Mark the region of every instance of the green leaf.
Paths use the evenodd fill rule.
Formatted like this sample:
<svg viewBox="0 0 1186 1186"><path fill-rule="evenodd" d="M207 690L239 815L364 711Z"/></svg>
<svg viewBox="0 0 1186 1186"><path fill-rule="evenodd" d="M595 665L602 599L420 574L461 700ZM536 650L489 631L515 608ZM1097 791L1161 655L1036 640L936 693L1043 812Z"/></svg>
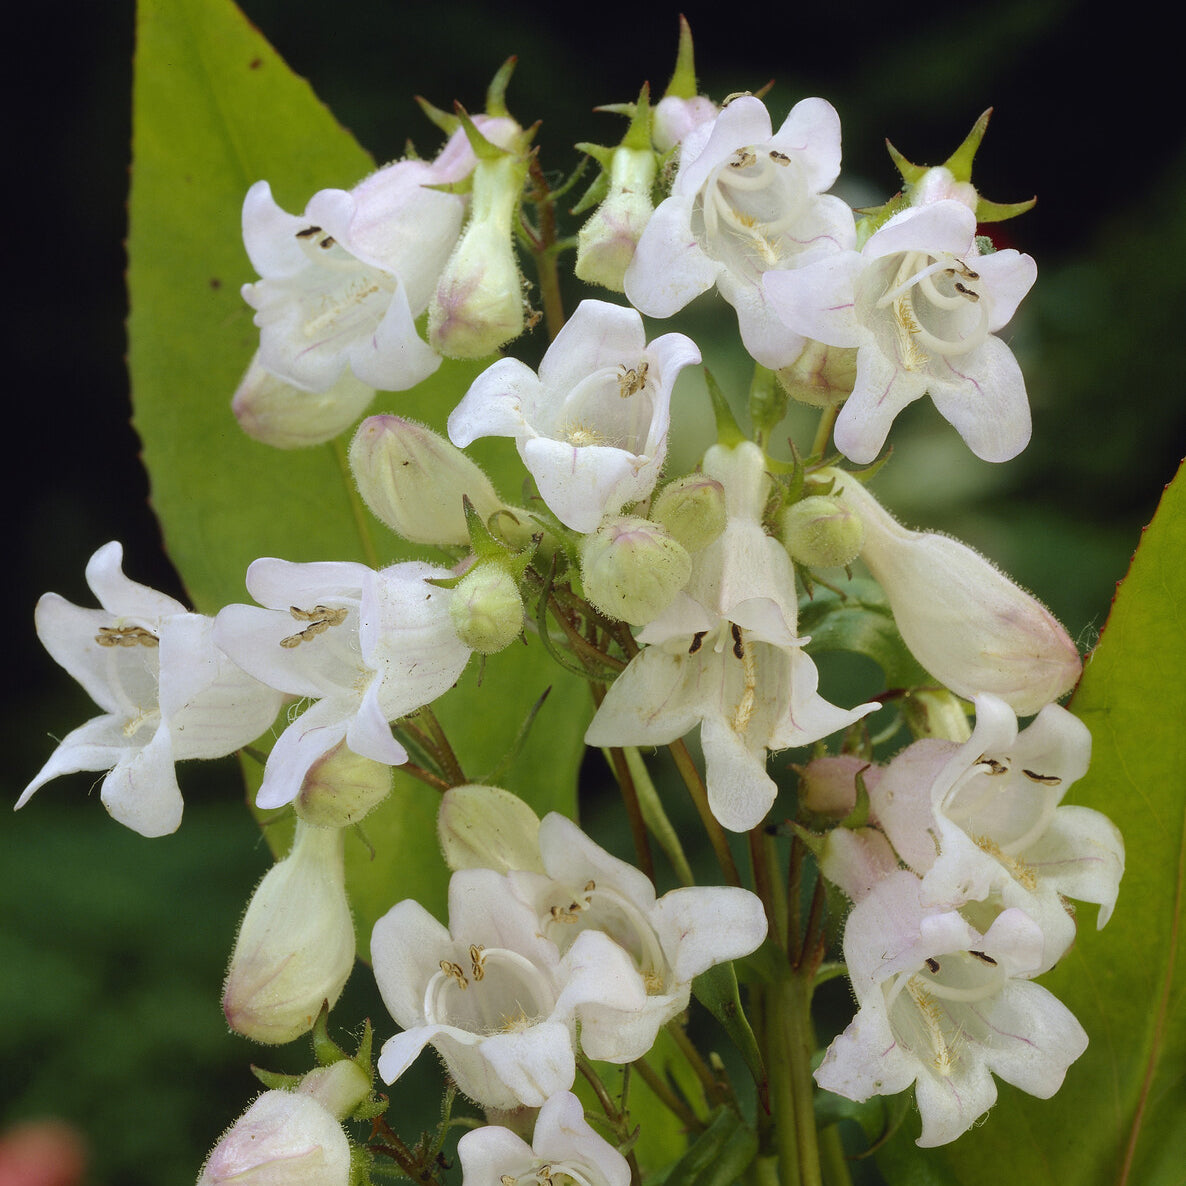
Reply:
<svg viewBox="0 0 1186 1186"><path fill-rule="evenodd" d="M830 650L844 650L866 655L874 660L883 671L888 688L914 687L935 683L934 679L918 664L900 636L885 594L875 582L865 579L854 579L845 583L843 597L822 586L816 586L812 599L800 602L798 625L800 633L810 635L811 641L805 649L811 655Z"/></svg>
<svg viewBox="0 0 1186 1186"><path fill-rule="evenodd" d="M340 442L303 451L276 451L243 435L231 415L229 400L258 343L250 312L237 290L253 276L240 239L240 207L248 186L265 177L282 207L298 212L317 188L352 185L373 168L371 159L228 0L141 0L138 13L129 244L129 351L134 417L166 546L198 610L211 614L229 602L245 601L244 574L252 559L270 555L294 561L357 560L379 565L414 557L432 559L391 535L366 512L356 495ZM539 811L572 811L589 693L549 663L538 647L515 646L488 661L480 690L476 663L435 708L469 774L496 766L546 685L555 685L531 735L507 774L507 784ZM347 843L348 880L363 952L374 920L401 897L415 896L440 913L448 877L435 839L436 792L398 772L393 796L364 822L367 844ZM483 364L449 362L412 392L379 396L372 411L395 410L439 429ZM513 450L496 441L473 451L496 483L517 494L523 475ZM284 825L266 829L274 852L285 848Z"/></svg>
<svg viewBox="0 0 1186 1186"><path fill-rule="evenodd" d="M712 967L695 978L692 985L692 991L697 1000L708 1009L724 1028L742 1056L756 1084L762 1088L767 1078L761 1055L753 1030L741 1004L736 973L730 960Z"/></svg>
<svg viewBox="0 0 1186 1186"><path fill-rule="evenodd" d="M896 1144L894 1169L881 1163L891 1183L915 1183L917 1165L938 1158L959 1186L993 1186L1010 1181L1032 1186L1180 1186L1186 1157L1186 959L1182 943L1186 745L1186 478L1180 470L1144 535L1071 707L1094 734L1090 773L1070 790L1069 800L1102 811L1116 822L1126 839L1127 867L1114 916L1102 932L1095 928L1095 909L1080 908L1076 947L1040 982L1068 1005L1090 1035L1089 1049L1069 1070L1064 1086L1052 1100L1040 1102L1002 1083L999 1101L985 1123L945 1149L902 1153L913 1145Z"/></svg>

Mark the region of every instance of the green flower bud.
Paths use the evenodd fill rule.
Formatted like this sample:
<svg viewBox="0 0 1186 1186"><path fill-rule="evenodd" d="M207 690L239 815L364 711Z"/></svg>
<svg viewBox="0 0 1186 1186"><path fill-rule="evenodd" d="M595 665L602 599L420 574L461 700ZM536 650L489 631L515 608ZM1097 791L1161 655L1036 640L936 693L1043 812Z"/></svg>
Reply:
<svg viewBox="0 0 1186 1186"><path fill-rule="evenodd" d="M297 1090L317 1100L328 1112L339 1120L344 1120L370 1095L371 1085L369 1077L353 1059L344 1058L332 1064L316 1068L304 1075Z"/></svg>
<svg viewBox="0 0 1186 1186"><path fill-rule="evenodd" d="M461 496L467 495L483 521L503 506L490 480L466 454L428 427L393 415L372 416L362 422L349 447L349 462L361 496L375 516L397 534L411 542L436 545L467 545L470 540Z"/></svg>
<svg viewBox="0 0 1186 1186"><path fill-rule="evenodd" d="M586 599L607 616L640 626L654 619L686 584L691 574L691 559L686 549L656 524L641 518L621 517L606 521L594 534L584 537L581 552L581 574Z"/></svg>
<svg viewBox="0 0 1186 1186"><path fill-rule="evenodd" d="M811 496L792 504L783 511L779 525L779 535L788 552L796 562L813 568L839 567L850 563L857 557L864 540L864 529L860 519L836 499L826 496Z"/></svg>
<svg viewBox="0 0 1186 1186"><path fill-rule="evenodd" d="M342 828L358 822L385 798L392 790L393 776L391 767L351 752L343 741L318 760L311 766L293 803L296 814L309 825L320 828Z"/></svg>
<svg viewBox="0 0 1186 1186"><path fill-rule="evenodd" d="M666 485L653 502L651 512L652 519L689 552L699 551L715 540L724 531L727 519L724 490L721 483L703 474L691 474Z"/></svg>
<svg viewBox="0 0 1186 1186"><path fill-rule="evenodd" d="M516 579L498 562L476 564L454 588L449 608L452 622L459 638L465 645L482 654L492 654L504 649L517 639L522 632L524 615L523 603Z"/></svg>
<svg viewBox="0 0 1186 1186"><path fill-rule="evenodd" d="M608 195L578 232L578 250L575 268L577 277L589 283L599 284L616 292L624 292L623 280L626 269L632 259L639 239L653 212L651 192L657 169L653 150L618 147L613 150L609 168Z"/></svg>
<svg viewBox="0 0 1186 1186"><path fill-rule="evenodd" d="M437 822L438 834L446 862L451 870L486 868L502 873L518 869L544 873L538 842L539 818L528 804L512 793L497 787L472 784L451 788L442 795Z"/></svg>
<svg viewBox="0 0 1186 1186"><path fill-rule="evenodd" d="M833 347L810 340L794 362L776 372L779 382L790 397L809 406L824 408L839 405L852 393L856 377L856 349Z"/></svg>

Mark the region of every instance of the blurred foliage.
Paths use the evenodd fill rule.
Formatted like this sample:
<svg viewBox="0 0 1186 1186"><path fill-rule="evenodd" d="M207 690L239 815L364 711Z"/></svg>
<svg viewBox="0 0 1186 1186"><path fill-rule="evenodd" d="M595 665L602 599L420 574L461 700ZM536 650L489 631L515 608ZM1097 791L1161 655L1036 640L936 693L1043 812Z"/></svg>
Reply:
<svg viewBox="0 0 1186 1186"><path fill-rule="evenodd" d="M1039 193L1036 211L1001 228L1001 241L1039 259L1039 283L1009 333L1027 376L1035 422L1034 443L1018 461L998 468L976 461L925 401L910 408L895 429L895 456L877 491L910 525L941 528L969 541L1044 599L1086 648L1102 627L1115 584L1183 449L1185 343L1171 320L1186 297L1180 271L1186 163L1157 90L1159 44L1129 45L1141 22L1097 22L1086 2L1016 0L983 9L856 5L786 9L759 28L727 11L686 9L696 35L702 87L716 98L778 78L769 100L777 118L801 96L819 92L838 106L845 131L844 195L858 204L883 200L897 177L880 143L886 135L912 160L943 160L985 106L997 107L976 170L987 196L1004 202ZM4 1121L52 1112L77 1122L95 1151L91 1186L191 1183L205 1153L254 1092L247 1061L287 1070L309 1065L303 1042L271 1055L227 1033L217 1008L223 967L247 893L266 867L268 854L244 811L233 763L185 768L186 824L176 836L148 843L105 818L86 774L53 784L0 828L0 1057ZM124 539L132 577L180 593L149 514L129 414L121 325L132 6L78 5L68 21L48 5L40 42L54 47L54 68L35 79L21 106L39 174L40 233L20 236L22 294L11 335L19 368L9 425L13 438L49 451L44 482L12 464L16 588L10 637L18 678L7 682L5 795L11 803L62 734L93 713L88 701L40 652L30 626L32 602L46 588L89 604L81 573L88 555L109 538ZM244 10L378 160L399 156L408 136L429 152L437 136L412 105L411 94L478 109L487 80L507 54L521 55L508 101L523 123L542 117L543 167L563 174L577 162L572 142L609 139L618 119L590 108L634 96L645 77L661 88L674 60L677 13L551 6L436 5L352 0L332 20L309 0L249 0ZM719 379L742 400L749 381L729 310L703 298L682 319ZM599 841L628 856L630 843L606 798L601 755L592 754L582 774L582 821ZM686 438L709 428L701 386L694 377L677 392L677 463L695 460ZM426 1058L423 1074L400 1099L410 1130L433 1123L435 1067ZM388 1023L369 976L358 971L339 1015ZM845 990L830 984L843 1015Z"/></svg>

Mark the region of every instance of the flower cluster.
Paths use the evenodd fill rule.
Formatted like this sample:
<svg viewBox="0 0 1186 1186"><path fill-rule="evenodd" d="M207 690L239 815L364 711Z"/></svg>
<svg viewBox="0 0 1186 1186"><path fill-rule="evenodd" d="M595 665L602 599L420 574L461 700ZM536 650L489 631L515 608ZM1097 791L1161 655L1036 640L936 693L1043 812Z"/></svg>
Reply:
<svg viewBox="0 0 1186 1186"><path fill-rule="evenodd" d="M828 439L856 467L878 459L899 410L927 394L979 458L1006 462L1027 445L1031 425L1021 368L1000 336L1036 277L1032 259L976 234L985 205L970 182L971 151L932 171L909 166L907 190L877 211L855 212L830 190L842 165L840 117L823 98L801 99L778 128L752 93L718 105L696 93L687 26L674 79L657 105L643 87L618 147L583 146L603 169L579 209L596 208L570 241L557 238L555 196L526 130L505 110L506 67L480 115L433 113L449 137L434 159L393 162L352 187L314 193L300 216L282 211L261 179L243 202L243 244L260 279L243 287L260 340L232 407L248 434L280 449L328 442L351 429L379 391L412 389L451 357L487 364L425 425L386 411L355 426L347 458L361 501L390 532L380 550L399 562L257 558L244 577L254 604L229 604L210 619L123 577L118 543L99 549L86 571L101 610L43 597L35 621L46 648L91 694L104 714L68 735L16 804L61 773L106 770L101 799L115 819L149 836L173 831L182 818L174 761L250 750L265 763L254 804L295 814L293 846L257 886L235 942L222 1000L229 1025L262 1044L294 1040L334 1006L355 963L355 920L373 924L369 954L384 1003L400 1030L383 1044L376 1070L391 1084L431 1045L456 1089L500 1122L465 1134L458 1149L466 1182L624 1184L634 1179L624 1108L603 1107L617 1146L592 1130L573 1091L578 1065L606 1104L591 1062L640 1065L665 1031L689 1048L681 1020L695 995L716 1013L780 1116L753 1122L712 1060L687 1055L705 1090L706 1117L659 1080L658 1097L739 1175L811 1110L804 1016L827 941L824 878L850 900L842 952L859 1011L814 1072L819 1086L857 1101L915 1086L924 1146L956 1140L997 1098L994 1075L1038 1097L1053 1094L1088 1040L1076 1019L1036 978L1061 960L1076 935L1068 898L1098 904L1100 927L1112 913L1125 860L1120 834L1102 814L1061 802L1090 762L1087 728L1057 702L1076 685L1082 661L1066 631L1043 605L961 541L903 527L866 487L873 475L828 455ZM474 784L433 709L476 659L538 647L591 686L583 740L610 760L642 868L599 847L565 814L538 815L509 789ZM214 1149L200 1180L360 1182L367 1158L349 1144L343 1122L372 1116L369 1047L263 1093ZM343 833L386 805L395 766L439 795L438 833L449 871L447 924L409 896L376 919L356 903ZM649 339L642 315L666 319L712 288L731 306L754 369L747 435L710 376L718 432L690 473L670 472L674 388L703 352L683 331ZM820 690L823 649L865 652L882 666L886 685L862 704ZM665 806L675 780L692 795L726 885L701 885ZM512 439L523 466L520 500L509 503L465 449L488 437ZM550 340L536 369L500 351L538 322L518 255L535 256ZM816 444L780 459L770 443L792 397L822 409ZM626 300L583 299L564 322L553 261L565 244L577 247L576 276ZM372 1146L426 1182L431 1169L393 1136ZM745 888L726 832L746 833L754 893ZM650 843L660 846L680 887L658 894ZM795 795L779 752L810 746ZM742 974L756 1024L751 1028L731 969L766 946ZM670 746L678 780L639 752ZM699 1160L672 1171L671 1182L701 1181ZM506 742L509 764L534 718Z"/></svg>

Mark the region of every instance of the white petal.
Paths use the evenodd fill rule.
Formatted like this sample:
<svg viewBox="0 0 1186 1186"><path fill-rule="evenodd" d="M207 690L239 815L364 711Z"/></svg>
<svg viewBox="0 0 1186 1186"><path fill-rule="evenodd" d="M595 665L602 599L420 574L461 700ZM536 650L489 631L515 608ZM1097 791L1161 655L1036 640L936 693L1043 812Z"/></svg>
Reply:
<svg viewBox="0 0 1186 1186"><path fill-rule="evenodd" d="M716 964L750 954L760 946L767 934L767 921L760 899L748 891L734 887L688 887L670 891L659 900L651 917L676 977L681 981L688 981Z"/></svg>
<svg viewBox="0 0 1186 1186"><path fill-rule="evenodd" d="M724 266L706 256L691 229L691 199L673 195L659 204L644 230L624 277L625 293L630 302L644 314L654 317L669 317L714 284Z"/></svg>
<svg viewBox="0 0 1186 1186"><path fill-rule="evenodd" d="M479 1048L481 1054L501 1081L520 1102L530 1107L540 1107L556 1092L571 1088L575 1075L575 1060L570 1032L563 1024L546 1022L536 1025L521 1033L500 1034L486 1039Z"/></svg>
<svg viewBox="0 0 1186 1186"><path fill-rule="evenodd" d="M150 742L134 754L123 759L113 768L104 781L100 796L104 805L115 820L147 837L157 837L175 832L182 821L183 802L176 778L173 754L167 730L159 727Z"/></svg>
<svg viewBox="0 0 1186 1186"><path fill-rule="evenodd" d="M476 439L489 436L521 437L529 432L525 416L531 413L542 398L542 386L534 372L519 360L507 358L494 363L479 375L448 419L448 435L454 445L464 449Z"/></svg>
<svg viewBox="0 0 1186 1186"><path fill-rule="evenodd" d="M296 797L311 766L345 738L348 723L357 708L358 700L322 699L299 715L280 736L269 755L263 779L256 797L257 807L268 810L286 805Z"/></svg>

